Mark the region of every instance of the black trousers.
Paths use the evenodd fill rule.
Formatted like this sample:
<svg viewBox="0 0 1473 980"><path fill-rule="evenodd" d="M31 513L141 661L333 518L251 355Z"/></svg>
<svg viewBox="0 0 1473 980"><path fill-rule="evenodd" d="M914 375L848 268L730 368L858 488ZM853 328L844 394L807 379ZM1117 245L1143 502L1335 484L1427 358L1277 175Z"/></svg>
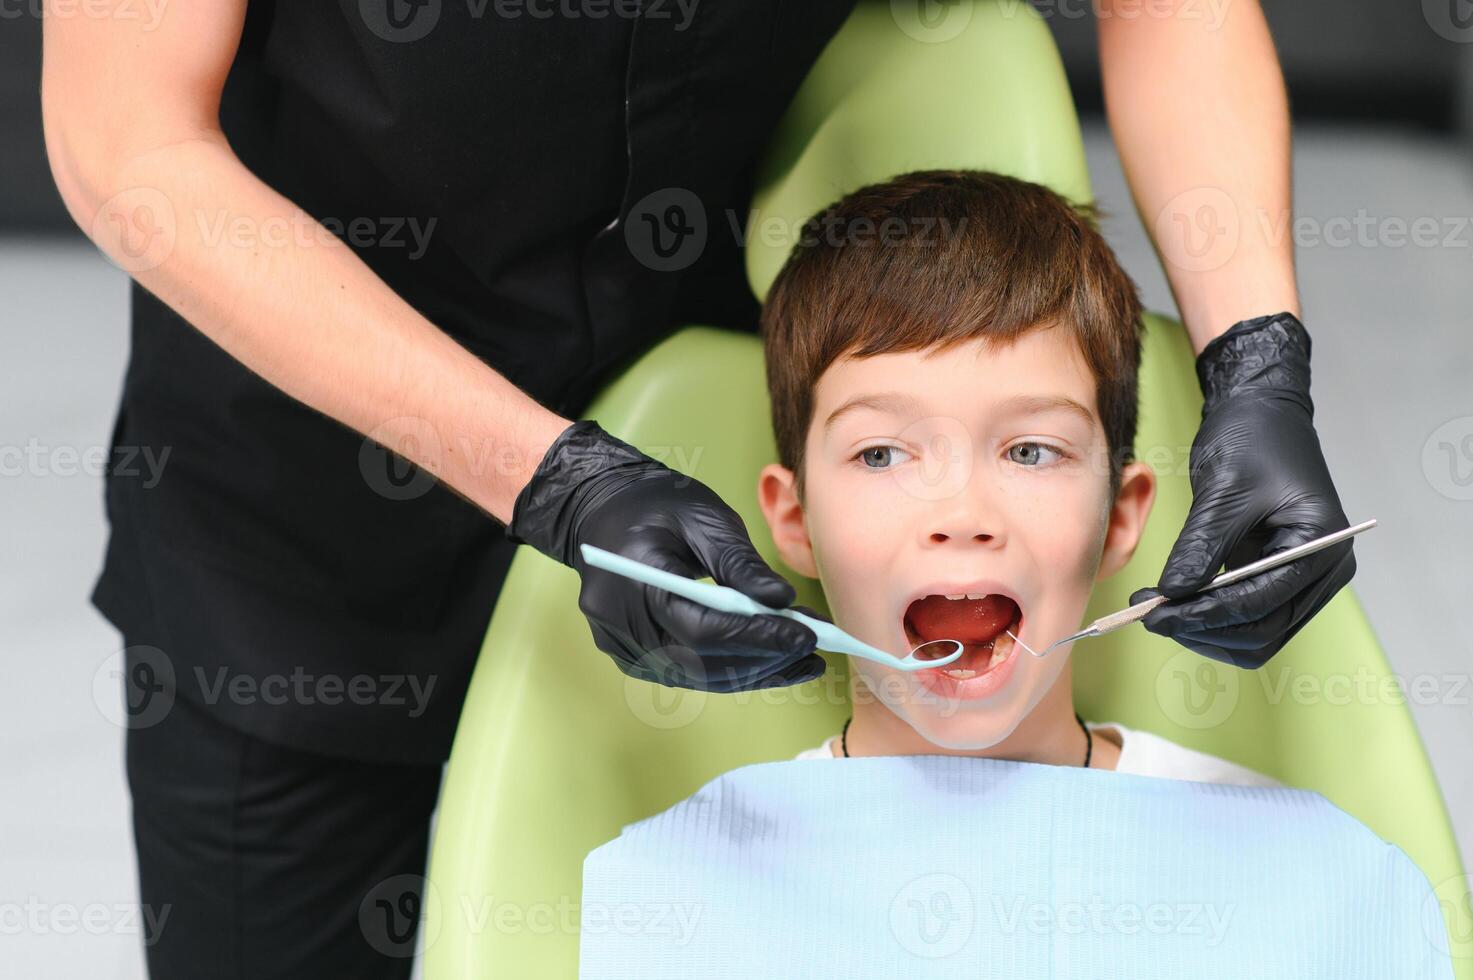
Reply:
<svg viewBox="0 0 1473 980"><path fill-rule="evenodd" d="M423 890L429 827L441 780L442 766L382 765L338 759L268 744L219 723L203 707L180 698L162 718L135 719L126 737L126 759L144 914L153 925L144 931L149 972L153 980L261 980L276 978L323 980L396 980L409 977Z"/></svg>

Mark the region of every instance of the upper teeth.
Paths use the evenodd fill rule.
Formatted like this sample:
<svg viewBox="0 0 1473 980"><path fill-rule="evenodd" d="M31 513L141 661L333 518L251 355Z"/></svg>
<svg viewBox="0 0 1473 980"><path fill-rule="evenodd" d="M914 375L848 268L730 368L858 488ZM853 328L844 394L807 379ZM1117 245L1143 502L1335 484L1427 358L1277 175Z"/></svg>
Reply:
<svg viewBox="0 0 1473 980"><path fill-rule="evenodd" d="M945 594L945 598L953 600L969 599L976 600L985 598L990 594L980 593L967 593L965 594Z"/></svg>

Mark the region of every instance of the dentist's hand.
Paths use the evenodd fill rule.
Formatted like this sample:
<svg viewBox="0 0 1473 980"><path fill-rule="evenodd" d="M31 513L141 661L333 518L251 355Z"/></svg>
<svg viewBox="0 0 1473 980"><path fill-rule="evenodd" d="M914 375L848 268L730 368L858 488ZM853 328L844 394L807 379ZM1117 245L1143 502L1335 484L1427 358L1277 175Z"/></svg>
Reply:
<svg viewBox="0 0 1473 980"><path fill-rule="evenodd" d="M794 588L764 562L753 546L741 517L707 486L660 463L603 430L595 420L574 421L553 441L528 483L517 496L505 537L519 544L526 544L578 571L582 579L579 606L589 621L595 642L627 675L664 685L723 693L795 684L821 676L826 664L815 652L816 638L811 630L788 618L767 615L749 617L720 612L673 594L585 564L579 545L587 543L689 578L707 576L773 608L789 607L796 596Z"/></svg>
<svg viewBox="0 0 1473 980"><path fill-rule="evenodd" d="M1197 358L1197 375L1204 394L1203 420L1190 454L1193 505L1156 588L1139 589L1129 598L1132 604L1162 593L1176 600L1203 587L1225 563L1229 569L1349 526L1313 426L1310 393L1310 337L1294 315L1282 313L1240 322L1208 344ZM1272 657L1353 577L1356 565L1350 540L1190 600L1164 603L1141 620L1147 630L1173 639L1208 658L1255 669Z"/></svg>

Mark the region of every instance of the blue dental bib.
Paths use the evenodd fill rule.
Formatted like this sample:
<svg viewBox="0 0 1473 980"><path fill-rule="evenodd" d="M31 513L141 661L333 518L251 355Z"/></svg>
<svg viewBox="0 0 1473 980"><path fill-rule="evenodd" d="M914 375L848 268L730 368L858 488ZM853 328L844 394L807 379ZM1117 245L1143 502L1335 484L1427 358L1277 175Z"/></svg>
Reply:
<svg viewBox="0 0 1473 980"><path fill-rule="evenodd" d="M1426 878L1405 854L1315 792L1279 787L1243 787L993 759L915 756L766 763L733 770L657 816L626 826L618 838L590 852L584 863L579 976L586 980L962 977L1175 980L1452 978L1443 919Z"/></svg>

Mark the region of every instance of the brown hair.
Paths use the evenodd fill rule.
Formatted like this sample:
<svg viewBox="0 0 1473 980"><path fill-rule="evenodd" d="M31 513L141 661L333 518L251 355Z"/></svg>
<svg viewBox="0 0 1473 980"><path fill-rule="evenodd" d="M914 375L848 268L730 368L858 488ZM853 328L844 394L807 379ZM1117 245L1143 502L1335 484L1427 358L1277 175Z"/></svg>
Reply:
<svg viewBox="0 0 1473 980"><path fill-rule="evenodd" d="M775 281L762 311L761 328L779 461L795 473L801 498L805 439L812 420L816 384L824 371L843 355L859 357L946 347L981 338L1001 346L1040 326L1059 324L1074 337L1096 382L1096 402L1110 452L1110 497L1118 493L1122 466L1132 458L1137 422L1137 382L1142 328L1138 291L1098 231L1095 207L1073 204L1042 185L984 171L916 171L854 191L806 222L798 242Z"/></svg>

